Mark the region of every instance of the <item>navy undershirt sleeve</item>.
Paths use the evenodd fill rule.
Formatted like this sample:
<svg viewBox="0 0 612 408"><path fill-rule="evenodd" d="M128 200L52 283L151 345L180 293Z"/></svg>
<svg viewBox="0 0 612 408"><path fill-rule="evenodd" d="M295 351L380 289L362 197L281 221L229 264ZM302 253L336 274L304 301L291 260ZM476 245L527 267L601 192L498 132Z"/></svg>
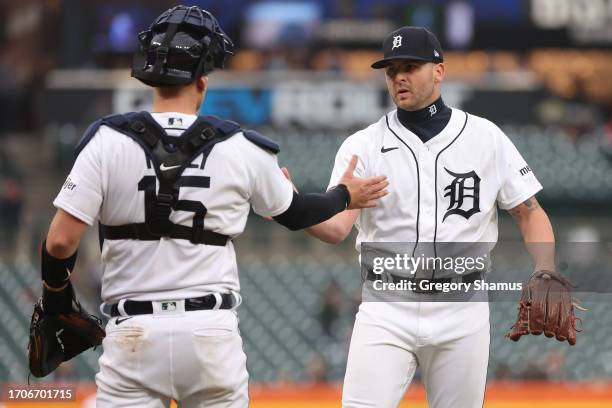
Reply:
<svg viewBox="0 0 612 408"><path fill-rule="evenodd" d="M345 185L339 185L329 190L325 193L313 193L299 194L294 192L292 201L288 209L283 213L272 218L277 222L293 231L309 227L320 223L345 210L350 202L350 195Z"/></svg>

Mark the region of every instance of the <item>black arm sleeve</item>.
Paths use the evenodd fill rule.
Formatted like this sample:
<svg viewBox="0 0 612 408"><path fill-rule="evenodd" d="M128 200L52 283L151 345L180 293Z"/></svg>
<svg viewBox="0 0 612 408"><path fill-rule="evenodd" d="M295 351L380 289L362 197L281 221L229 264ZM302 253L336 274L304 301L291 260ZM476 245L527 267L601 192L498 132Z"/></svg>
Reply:
<svg viewBox="0 0 612 408"><path fill-rule="evenodd" d="M42 244L41 261L42 280L46 282L50 286L54 288L58 288L64 285L70 279L70 274L74 268L77 257L77 251L68 258L62 259L57 258L48 253L46 249L46 240L44 240Z"/></svg>
<svg viewBox="0 0 612 408"><path fill-rule="evenodd" d="M288 209L283 213L277 216L273 217L275 221L293 231L309 227L320 223L330 218L346 209L350 202L350 195L345 185L339 185L324 193L316 193L298 194L294 192L293 199Z"/></svg>
<svg viewBox="0 0 612 408"><path fill-rule="evenodd" d="M67 286L59 291L52 291L43 286L42 299L43 309L46 314L54 315L62 313L68 313L72 311L72 301L74 298L74 291L70 282L70 274L74 268L77 257L77 251L69 257L64 259L57 258L48 253L46 249L46 240L42 242L41 262L42 280L49 286L53 288L59 288L67 284Z"/></svg>

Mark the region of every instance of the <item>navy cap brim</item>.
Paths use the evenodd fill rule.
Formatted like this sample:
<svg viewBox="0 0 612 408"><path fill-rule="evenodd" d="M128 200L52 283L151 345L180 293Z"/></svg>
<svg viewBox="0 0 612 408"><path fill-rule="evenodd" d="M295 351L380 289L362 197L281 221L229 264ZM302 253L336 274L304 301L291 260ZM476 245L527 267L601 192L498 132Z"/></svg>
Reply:
<svg viewBox="0 0 612 408"><path fill-rule="evenodd" d="M431 62L437 63L442 61L437 61L420 57L409 55L398 55L390 57L384 58L375 62L371 64L371 68L376 69L386 68L392 60L403 59L422 61Z"/></svg>

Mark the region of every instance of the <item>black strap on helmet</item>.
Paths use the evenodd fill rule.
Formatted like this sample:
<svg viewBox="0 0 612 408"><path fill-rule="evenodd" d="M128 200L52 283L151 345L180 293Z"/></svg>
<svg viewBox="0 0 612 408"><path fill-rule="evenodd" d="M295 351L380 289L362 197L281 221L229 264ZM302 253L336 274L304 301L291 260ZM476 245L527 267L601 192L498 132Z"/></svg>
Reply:
<svg viewBox="0 0 612 408"><path fill-rule="evenodd" d="M233 44L231 40L223 31L214 16L207 11L203 10L196 6L176 6L159 16L147 31L142 32L138 35L139 43L139 49L134 56L132 68L132 76L151 86L163 86L186 85L190 83L200 75L209 73L216 68L223 68L226 57L233 54ZM185 51L178 48L173 48L173 41L178 31L188 33L193 39L193 44L201 45L201 51L199 55L188 56L193 60L193 67L187 69L168 66L168 53ZM149 53L153 36L163 33L160 45L155 47L155 61L149 61Z"/></svg>
<svg viewBox="0 0 612 408"><path fill-rule="evenodd" d="M203 154L205 160L215 144L225 140L241 130L238 124L231 122L222 122L218 127L200 116L180 137L170 137L160 125L146 111L128 116L122 115L115 115L104 119L103 123L131 137L140 144L153 164L159 183L159 190L152 203L145 205L145 222L113 226L100 224L100 233L102 238L111 240L122 239L158 240L162 237L188 240L195 244L225 246L229 237L203 228L204 213L194 219L192 227L172 223L169 219L172 210L198 211L190 206L190 202L178 199L181 182L181 176L184 170L198 155Z"/></svg>
<svg viewBox="0 0 612 408"><path fill-rule="evenodd" d="M192 7L188 9L178 9L171 13L167 21L168 25L166 32L161 45L156 49L156 60L153 69L153 73L160 75L162 74L162 70L167 61L167 57L170 47L171 42L179 28L180 24L184 23Z"/></svg>

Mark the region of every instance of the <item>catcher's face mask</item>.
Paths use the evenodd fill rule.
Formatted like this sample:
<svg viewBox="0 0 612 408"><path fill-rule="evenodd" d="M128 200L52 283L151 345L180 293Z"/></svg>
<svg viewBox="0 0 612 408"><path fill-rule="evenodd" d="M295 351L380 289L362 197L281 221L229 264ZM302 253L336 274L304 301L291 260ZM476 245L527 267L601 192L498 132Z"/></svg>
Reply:
<svg viewBox="0 0 612 408"><path fill-rule="evenodd" d="M212 72L215 68L222 69L226 58L233 54L234 45L229 37L224 33L216 19L208 12L197 7L177 6L168 10L158 17L148 30L138 34L139 48L134 57L132 67L132 76L151 86L168 86L187 85L200 76Z"/></svg>

